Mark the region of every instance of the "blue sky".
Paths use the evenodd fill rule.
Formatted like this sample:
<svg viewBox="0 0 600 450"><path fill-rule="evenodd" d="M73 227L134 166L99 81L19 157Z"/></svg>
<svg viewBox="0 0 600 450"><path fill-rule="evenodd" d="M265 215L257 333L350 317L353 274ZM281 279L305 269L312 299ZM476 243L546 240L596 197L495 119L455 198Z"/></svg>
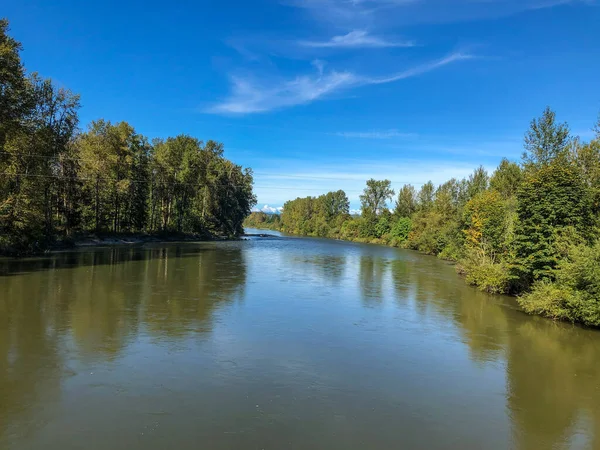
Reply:
<svg viewBox="0 0 600 450"><path fill-rule="evenodd" d="M149 138L183 133L224 142L227 157L254 170L259 206L280 207L287 199L345 189L355 209L366 178L391 179L396 190L406 181L418 186L429 180L440 183L452 177L464 177L480 164L492 170L503 156L518 160L528 123L548 105L555 109L560 120L568 121L574 134L589 139L600 108L600 6L598 0L378 0L130 1L4 0L1 13L11 21L12 34L24 44L23 58L27 67L82 95L82 126L94 119L125 120Z"/></svg>

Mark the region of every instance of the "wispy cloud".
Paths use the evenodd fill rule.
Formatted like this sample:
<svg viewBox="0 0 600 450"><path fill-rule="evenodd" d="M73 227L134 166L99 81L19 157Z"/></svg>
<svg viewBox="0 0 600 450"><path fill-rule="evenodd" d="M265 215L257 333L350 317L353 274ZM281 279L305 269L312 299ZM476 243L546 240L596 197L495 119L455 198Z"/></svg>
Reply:
<svg viewBox="0 0 600 450"><path fill-rule="evenodd" d="M300 76L293 79L284 81L274 86L255 83L239 77L231 77L232 93L227 100L208 109L209 113L245 114L268 111L312 102L335 91L359 84L359 79L354 73L333 71L326 74L320 73L316 76Z"/></svg>
<svg viewBox="0 0 600 450"><path fill-rule="evenodd" d="M367 131L339 132L334 135L347 138L374 139L380 139L403 138L413 138L417 135L413 133L402 133L395 129L380 131Z"/></svg>
<svg viewBox="0 0 600 450"><path fill-rule="evenodd" d="M290 80L286 80L275 83L257 82L239 77L231 77L232 89L230 96L224 101L209 108L206 112L221 114L245 114L262 112L309 103L325 97L337 91L366 85L381 84L393 82L423 74L452 63L473 58L473 55L457 52L438 60L410 68L404 71L385 76L376 77L359 75L348 71L339 72L334 70L329 72L324 72L324 66L322 62L314 63L318 71L316 75L310 75L298 76Z"/></svg>
<svg viewBox="0 0 600 450"><path fill-rule="evenodd" d="M413 47L417 44L413 41L391 41L381 37L371 35L365 30L353 30L346 34L332 37L330 40L324 41L300 41L299 44L306 47L323 48L374 48L397 47Z"/></svg>
<svg viewBox="0 0 600 450"><path fill-rule="evenodd" d="M401 25L413 25L421 23L444 23L468 20L490 19L507 16L529 10L549 8L572 3L595 3L596 0L444 0L282 0L282 3L305 9L317 20L329 22L338 26L352 27L375 26L379 28L387 26L394 27Z"/></svg>

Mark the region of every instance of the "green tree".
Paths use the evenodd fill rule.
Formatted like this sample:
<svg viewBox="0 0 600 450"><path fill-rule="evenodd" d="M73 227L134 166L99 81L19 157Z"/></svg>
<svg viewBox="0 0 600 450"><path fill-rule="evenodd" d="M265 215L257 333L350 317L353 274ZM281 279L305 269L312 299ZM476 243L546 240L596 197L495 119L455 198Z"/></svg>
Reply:
<svg viewBox="0 0 600 450"><path fill-rule="evenodd" d="M577 141L573 147L573 158L578 166L584 183L589 190L592 199L594 214L598 217L600 210L600 134L589 143L582 144Z"/></svg>
<svg viewBox="0 0 600 450"><path fill-rule="evenodd" d="M547 107L540 118L532 120L530 127L525 136L524 143L525 150L523 154L523 163L526 168L539 168L550 163L560 156L565 154L568 148L571 139L569 134L570 132L567 123L556 123L556 113Z"/></svg>
<svg viewBox="0 0 600 450"><path fill-rule="evenodd" d="M391 199L395 193L393 189L391 189L391 180L379 180L371 179L367 181L367 187L363 190L363 194L360 197L362 207L363 215L378 215L387 209L387 201Z"/></svg>
<svg viewBox="0 0 600 450"><path fill-rule="evenodd" d="M469 178L467 182L467 193L468 199L472 198L488 189L489 183L489 177L487 172L483 166L479 166L473 173Z"/></svg>
<svg viewBox="0 0 600 450"><path fill-rule="evenodd" d="M427 210L433 206L435 188L432 182L428 181L427 183L423 184L417 196L418 204L418 208L421 210Z"/></svg>
<svg viewBox="0 0 600 450"><path fill-rule="evenodd" d="M135 132L134 128L124 121L114 125L107 121L97 120L90 124L87 132L82 134L77 141L81 163L80 171L83 182L83 188L89 207L84 208L83 214L86 228L98 231L139 231L145 227L146 221L148 192L149 186L148 180L149 156L150 148L145 138Z"/></svg>
<svg viewBox="0 0 600 450"><path fill-rule="evenodd" d="M503 158L497 169L494 172L490 180L490 187L495 190L505 199L512 197L515 195L522 181L523 175L522 171L518 164L511 162L507 159Z"/></svg>
<svg viewBox="0 0 600 450"><path fill-rule="evenodd" d="M3 150L7 134L21 126L24 119L32 109L31 94L30 86L26 78L25 71L20 58L21 44L8 35L9 25L7 19L0 19L0 151ZM2 157L0 154L0 161Z"/></svg>
<svg viewBox="0 0 600 450"><path fill-rule="evenodd" d="M395 215L400 218L404 217L408 218L417 210L417 206L416 193L415 188L411 185L408 184L403 186L400 190L396 201L395 210Z"/></svg>
<svg viewBox="0 0 600 450"><path fill-rule="evenodd" d="M589 236L592 221L590 196L584 185L577 167L557 159L533 172L527 172L517 195L518 202L517 213L518 217L514 247L516 259L513 271L520 280L517 287L520 290L528 288L534 281L545 279L554 280L558 257L554 243L558 232L565 227L572 227L577 231Z"/></svg>
<svg viewBox="0 0 600 450"><path fill-rule="evenodd" d="M464 221L467 225L464 231L466 238L466 244L471 247L480 247L489 252L500 255L506 251L507 215L506 205L498 191L493 190L481 192L467 203L464 213Z"/></svg>
<svg viewBox="0 0 600 450"><path fill-rule="evenodd" d="M327 220L331 220L335 217L339 215L349 215L349 207L350 203L346 194L343 190L339 190L334 192L329 192L323 196L322 195L322 200L325 214Z"/></svg>

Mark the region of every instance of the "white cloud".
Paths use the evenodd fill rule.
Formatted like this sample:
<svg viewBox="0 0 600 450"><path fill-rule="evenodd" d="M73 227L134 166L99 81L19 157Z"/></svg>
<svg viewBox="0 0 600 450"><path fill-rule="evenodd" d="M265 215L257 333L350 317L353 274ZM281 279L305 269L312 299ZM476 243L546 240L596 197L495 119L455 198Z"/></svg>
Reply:
<svg viewBox="0 0 600 450"><path fill-rule="evenodd" d="M411 138L416 137L416 134L410 133L402 133L395 129L390 129L392 130L378 131L349 132L339 132L334 135L347 138L376 139L404 138Z"/></svg>
<svg viewBox="0 0 600 450"><path fill-rule="evenodd" d="M314 63L318 71L317 75L310 75L298 76L290 80L285 80L278 83L257 82L237 77L232 77L232 91L228 99L208 109L207 112L226 114L244 114L262 112L310 103L337 91L372 84L381 84L393 82L423 74L454 62L473 58L473 55L457 52L439 60L417 66L395 74L379 77L371 77L363 76L346 71L342 72L335 71L325 72L323 63L319 61Z"/></svg>
<svg viewBox="0 0 600 450"><path fill-rule="evenodd" d="M225 101L210 108L207 112L218 113L224 113L243 114L261 112L312 102L334 91L357 85L359 81L355 74L348 72L339 72L333 71L327 74L319 73L316 77L306 76L299 76L291 80L284 81L275 86L269 85L259 85L238 77L232 77L231 81L233 85L230 97Z"/></svg>
<svg viewBox="0 0 600 450"><path fill-rule="evenodd" d="M261 208L260 209L256 207L252 209L252 211L257 212L263 212L271 214L280 214L283 209L283 207L272 207L266 204Z"/></svg>
<svg viewBox="0 0 600 450"><path fill-rule="evenodd" d="M373 36L364 30L354 30L344 35L335 36L327 41L301 41L300 44L307 47L324 48L372 48L395 47L413 47L416 45L414 41L389 41L381 37Z"/></svg>
<svg viewBox="0 0 600 450"><path fill-rule="evenodd" d="M380 28L407 25L413 26L424 23L445 23L469 20L482 20L509 16L523 11L548 8L566 4L579 3L593 4L596 0L438 0L282 0L282 3L301 8L309 12L316 20L328 22L341 27L361 28L367 26Z"/></svg>

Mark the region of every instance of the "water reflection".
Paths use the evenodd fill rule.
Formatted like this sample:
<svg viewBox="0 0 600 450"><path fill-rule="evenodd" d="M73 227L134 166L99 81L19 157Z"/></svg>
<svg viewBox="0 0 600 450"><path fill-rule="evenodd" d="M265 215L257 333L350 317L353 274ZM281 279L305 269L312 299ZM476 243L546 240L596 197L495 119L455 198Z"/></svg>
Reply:
<svg viewBox="0 0 600 450"><path fill-rule="evenodd" d="M47 404L59 403L69 390L64 383L85 367L110 365L127 376L135 360L131 350L142 342L153 349L192 341L210 344L202 358L229 342L227 359L216 359L215 383L223 388L207 405L189 404L185 413L205 418L199 425L230 431L228 420L233 416L244 434L235 438L263 443L253 427L262 430L273 444L272 423L290 430L302 429L299 443L327 442L332 449L339 440L347 448L370 447L369 443L350 438L352 432L365 437L379 427L387 431L390 441L377 434L381 449L397 442L395 416L422 427L413 431L426 437L434 430L443 430L449 441L430 442L429 448L446 448L450 441L463 448L475 448L451 419L460 413L453 402L458 398L462 409L473 408L474 423L464 424L465 433L476 434L483 425L497 432L502 422L481 423L477 418L494 410L499 418L511 421L507 446L525 450L547 448L600 448L600 334L586 329L534 319L518 312L512 299L481 294L457 278L452 267L433 258L387 248L339 244L320 240L281 239L250 242L107 249L59 254L50 257L0 263L0 446L39 432L53 419L42 414ZM271 395L276 377L277 394L271 398L287 413L243 416L239 404L254 390ZM341 440L331 436L321 417L312 424L294 422L294 417L311 417L313 404L332 415L326 419L345 433ZM364 373L378 363L383 369L370 376L382 385L369 385ZM233 448L230 442L219 431L214 448ZM217 337L216 323L240 327ZM303 298L318 298L316 291L333 302L302 303ZM244 299L243 307L225 316L226 307ZM222 424L210 419L218 403ZM264 289L278 293L262 303ZM200 364L198 377L207 376L208 366ZM489 441L488 448L503 448L502 441ZM275 362L268 359L270 350L279 356ZM403 410L399 413L391 399L397 399ZM436 353L439 349L455 351L452 355ZM310 385L310 397L300 397ZM461 391L447 393L445 385ZM285 403L286 391L295 395ZM434 423L435 417L442 417L446 422ZM488 380L497 376L499 385Z"/></svg>
<svg viewBox="0 0 600 450"><path fill-rule="evenodd" d="M58 254L51 257L0 261L0 328L0 437L10 438L28 434L29 429L41 426L27 418L30 411L60 395L61 381L76 373L71 362L74 358L85 361L112 361L121 356L128 346L145 335L162 340L182 339L188 336L201 336L211 331L214 312L221 306L243 297L246 280L246 267L243 253L239 247L206 245L202 246L147 248L113 248Z"/></svg>
<svg viewBox="0 0 600 450"><path fill-rule="evenodd" d="M360 287L364 304L368 306L376 306L381 304L384 300L384 296L383 292L384 286L384 278L386 274L388 263L385 259L371 255L360 256L359 271L359 275Z"/></svg>
<svg viewBox="0 0 600 450"><path fill-rule="evenodd" d="M600 346L597 334L579 328L539 320L518 322L510 330L507 372L508 386L508 406L512 412L515 437L521 448L586 448L595 449L600 448L600 368L598 361Z"/></svg>
<svg viewBox="0 0 600 450"><path fill-rule="evenodd" d="M427 263L416 265L399 260L391 264L397 297L403 307L408 298L414 297L420 314L430 316L434 311L454 321L469 347L472 358L479 363L506 364L507 394L507 406L513 426L513 442L515 447L523 450L547 448L566 448L596 449L600 447L600 333L578 327L530 317L515 310L513 300L477 292L463 284L454 283L442 274L433 272Z"/></svg>

